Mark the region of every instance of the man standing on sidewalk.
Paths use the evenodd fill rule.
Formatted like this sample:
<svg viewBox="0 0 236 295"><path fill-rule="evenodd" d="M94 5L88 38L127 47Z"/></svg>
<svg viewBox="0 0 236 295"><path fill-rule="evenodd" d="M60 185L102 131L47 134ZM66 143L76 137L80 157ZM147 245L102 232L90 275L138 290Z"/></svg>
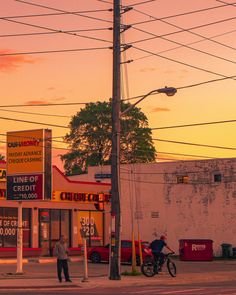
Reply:
<svg viewBox="0 0 236 295"><path fill-rule="evenodd" d="M66 241L66 238L63 234L60 238L60 240L56 243L55 248L55 254L57 258L57 273L59 282L62 282L62 278L61 273L62 275L62 268L64 273L66 283L67 282L72 282L70 279L69 275L68 262L68 249Z"/></svg>

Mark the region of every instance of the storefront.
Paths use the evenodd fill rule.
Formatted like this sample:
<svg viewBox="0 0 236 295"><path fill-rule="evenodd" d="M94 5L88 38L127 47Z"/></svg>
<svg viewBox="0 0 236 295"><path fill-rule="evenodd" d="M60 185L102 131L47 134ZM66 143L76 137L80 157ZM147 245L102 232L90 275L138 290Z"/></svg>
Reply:
<svg viewBox="0 0 236 295"><path fill-rule="evenodd" d="M110 203L110 185L93 182L70 181L57 167L53 166L53 189L51 201L23 201L23 238L24 256L46 255L53 255L53 249L55 244L59 239L61 235L65 235L68 239L68 243L72 254L78 252L83 242L83 238L86 238L89 246L98 245L104 245L108 240L109 211ZM16 254L17 232L17 210L18 202L6 200L6 179L4 177L0 179L0 257L14 257ZM0 162L0 172L5 170L5 162Z"/></svg>

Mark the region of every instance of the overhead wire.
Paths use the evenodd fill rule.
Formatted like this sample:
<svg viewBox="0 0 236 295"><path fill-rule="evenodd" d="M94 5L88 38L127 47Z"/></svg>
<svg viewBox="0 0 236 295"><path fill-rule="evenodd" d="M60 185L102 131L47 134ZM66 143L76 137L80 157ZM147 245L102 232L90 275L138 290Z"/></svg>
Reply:
<svg viewBox="0 0 236 295"><path fill-rule="evenodd" d="M212 10L219 8L221 8L229 6L236 3L236 2L232 3L230 3L222 2L224 3L223 5L219 5L205 8L200 9L196 9L192 11L185 12L172 15L162 17L158 18L155 18L151 20L149 20L133 23L133 25L137 25L141 24L155 21L159 19L164 19L176 18L181 16L185 16L188 15L202 12ZM153 17L149 15L146 12L146 16L153 18ZM142 13L145 14L145 12Z"/></svg>
<svg viewBox="0 0 236 295"><path fill-rule="evenodd" d="M78 11L66 12L48 13L36 14L24 15L20 15L0 16L0 18L7 18L9 19L22 18L41 17L54 16L58 16L72 14L88 13L101 12L109 12L113 10L111 9L95 9L97 10L92 10Z"/></svg>
<svg viewBox="0 0 236 295"><path fill-rule="evenodd" d="M30 23L19 21L1 17L0 20L2 20L10 22L15 23L32 27L46 30L51 31L55 33L60 33L81 38L89 39L93 40L98 41L109 43L113 43L111 41L102 39L100 38L89 36L83 35L76 33L72 33L68 31L60 30L52 28L47 27L45 26L37 25Z"/></svg>
<svg viewBox="0 0 236 295"><path fill-rule="evenodd" d="M236 7L236 3L234 2L235 3L230 3L220 0L215 0L218 2L230 5Z"/></svg>
<svg viewBox="0 0 236 295"><path fill-rule="evenodd" d="M158 22L158 20L172 26L177 28L181 30L177 31L176 31L168 33L161 35L161 37L165 37L168 36L173 35L184 32L187 32L193 35L195 35L204 39L222 46L233 50L236 50L236 48L234 47L215 40L192 31L192 30L202 28L204 27L213 25L229 21L234 20L236 19L236 17L232 17L222 20L216 21L209 23L196 26L186 29L168 22L161 19L156 19ZM158 38L159 36L157 37L152 37L135 41L132 42L132 44L138 44L136 43L144 42ZM130 25L134 28L135 28L134 25Z"/></svg>
<svg viewBox="0 0 236 295"><path fill-rule="evenodd" d="M6 34L0 35L0 38L11 37L18 37L31 36L46 35L57 34L61 34L61 31L56 31L58 32L40 32L24 33ZM100 28L86 29L68 30L64 30L64 33L68 33L85 32L101 31L106 30L112 30L112 27L109 27L105 28Z"/></svg>
<svg viewBox="0 0 236 295"><path fill-rule="evenodd" d="M0 109L0 111L7 112L18 113L25 114L36 115L45 116L54 117L67 118L71 118L71 116L61 115L52 114L40 113L30 112L20 111L10 110Z"/></svg>
<svg viewBox="0 0 236 295"><path fill-rule="evenodd" d="M159 127L149 128L152 130L157 130L168 129L179 128L192 127L199 126L212 125L219 124L232 123L236 122L236 119L232 119L234 120L224 120L220 121L206 122L199 123L187 124L179 125L167 126Z"/></svg>
<svg viewBox="0 0 236 295"><path fill-rule="evenodd" d="M236 75L232 75L234 76L227 76L229 77L215 79L204 81L198 83L186 85L186 86L179 87L175 88L178 90L190 88L199 86L211 83L227 80L229 79L236 78ZM122 99L123 101L127 101L136 99L141 98L145 95L144 94L142 95L137 96L126 98L127 99ZM159 93L152 93L154 94L149 94L152 95L156 95Z"/></svg>
<svg viewBox="0 0 236 295"><path fill-rule="evenodd" d="M209 37L212 39L222 36L236 32L236 28L235 30L233 30L219 34ZM176 50L177 49L184 47L182 46L183 45L172 48L164 50L158 52L158 54L160 54ZM191 45L199 43L206 41L205 39L202 39L200 40L188 43L185 45ZM133 59L133 61L135 61L150 57L152 56L151 53L150 55L146 55L138 58Z"/></svg>
<svg viewBox="0 0 236 295"><path fill-rule="evenodd" d="M221 77L228 78L228 76L212 71L207 69L196 66L193 65L188 63L179 61L172 58L160 55L161 54L154 53L148 50L134 46L132 46L132 48L149 54L153 54L153 55L173 62L176 63L189 67L202 71L206 72L207 73L213 74ZM231 79L235 80L234 78Z"/></svg>
<svg viewBox="0 0 236 295"><path fill-rule="evenodd" d="M24 104L7 105L0 105L0 108L4 108L21 107L40 107L44 106L42 107L49 106L63 106L80 105L85 105L90 103L88 102L69 102L67 103L46 103Z"/></svg>
<svg viewBox="0 0 236 295"><path fill-rule="evenodd" d="M72 15L81 16L79 17L87 18L108 23L113 23L112 21L108 20L95 17L92 17L90 16L77 13L65 11L61 9L56 8L44 5L36 3L32 3L27 1L19 0L15 0L16 2L23 3L29 5L43 8L55 11L61 12L68 13Z"/></svg>
<svg viewBox="0 0 236 295"><path fill-rule="evenodd" d="M203 144L187 142L180 141L168 140L163 139L159 138L155 138L152 140L157 141L169 143L178 144L187 145L203 147L212 148L220 149L231 150L236 150L236 147L229 147L213 145Z"/></svg>
<svg viewBox="0 0 236 295"><path fill-rule="evenodd" d="M71 52L88 51L94 51L101 50L110 49L110 47L92 47L90 48L82 48L66 49L50 50L34 51L22 52L4 53L0 53L0 57L5 56L25 55L43 54L60 53Z"/></svg>
<svg viewBox="0 0 236 295"><path fill-rule="evenodd" d="M161 39L169 42L172 43L179 45L182 47L184 47L200 53L213 57L224 61L235 64L236 62L236 61L231 60L214 54L198 49L190 46L186 44L184 44L180 42L175 41L168 38L162 37L148 31L141 29L132 27L136 30L150 35L151 35ZM133 42L129 43L132 44L132 43Z"/></svg>
<svg viewBox="0 0 236 295"><path fill-rule="evenodd" d="M153 2L157 0L145 0L147 1L138 2L128 5L131 6L136 6L146 4L150 2Z"/></svg>
<svg viewBox="0 0 236 295"><path fill-rule="evenodd" d="M5 120L19 122L34 124L45 126L56 127L60 128L64 128L68 129L70 127L61 125L53 124L52 124L41 122L30 121L24 120L13 118L0 117L0 120Z"/></svg>

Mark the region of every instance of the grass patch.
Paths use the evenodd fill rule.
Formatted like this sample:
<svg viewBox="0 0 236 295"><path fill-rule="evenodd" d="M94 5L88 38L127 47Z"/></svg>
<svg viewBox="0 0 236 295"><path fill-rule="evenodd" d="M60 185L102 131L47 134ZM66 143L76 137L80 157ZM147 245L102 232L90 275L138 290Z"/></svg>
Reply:
<svg viewBox="0 0 236 295"><path fill-rule="evenodd" d="M140 272L136 270L129 272L127 271L123 272L122 275L127 276L137 276L141 275L141 272Z"/></svg>

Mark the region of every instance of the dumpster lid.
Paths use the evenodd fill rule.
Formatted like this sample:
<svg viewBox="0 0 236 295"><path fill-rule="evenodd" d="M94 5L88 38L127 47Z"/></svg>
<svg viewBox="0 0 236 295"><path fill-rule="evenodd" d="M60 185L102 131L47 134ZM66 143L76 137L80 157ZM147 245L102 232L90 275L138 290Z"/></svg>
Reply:
<svg viewBox="0 0 236 295"><path fill-rule="evenodd" d="M197 243L200 242L198 243L207 242L212 242L213 244L214 241L210 239L180 239L179 242L192 242Z"/></svg>

